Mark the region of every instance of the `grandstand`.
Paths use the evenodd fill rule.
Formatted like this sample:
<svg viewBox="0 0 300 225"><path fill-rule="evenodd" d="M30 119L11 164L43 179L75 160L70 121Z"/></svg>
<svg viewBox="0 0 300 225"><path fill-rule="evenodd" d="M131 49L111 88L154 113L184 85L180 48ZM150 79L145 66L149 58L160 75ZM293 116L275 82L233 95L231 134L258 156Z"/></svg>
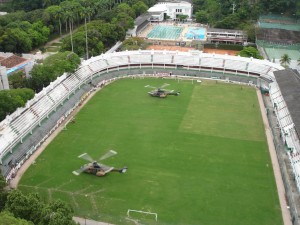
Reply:
<svg viewBox="0 0 300 225"><path fill-rule="evenodd" d="M296 104L289 101L294 89L287 93L281 91L281 85L285 83L282 78L286 73L281 66L268 61L227 55L207 54L200 51L181 52L175 51L140 51L115 52L101 55L82 62L80 68L73 74L64 74L39 93L23 107L7 117L0 124L0 155L1 171L8 181L13 178L14 174L31 155L80 103L81 97L112 80L122 76L139 74L140 75L164 73L168 74L197 77L203 77L215 79L221 79L227 82L234 82L252 84L262 88L270 87L270 96L275 109L283 139L291 150L289 155L292 162L299 192L300 192L300 172L298 162L300 152L299 141L299 129L298 121L299 116L294 118L292 111L288 106ZM298 75L293 75L294 79L299 81ZM297 82L291 82L284 85L288 86Z"/></svg>

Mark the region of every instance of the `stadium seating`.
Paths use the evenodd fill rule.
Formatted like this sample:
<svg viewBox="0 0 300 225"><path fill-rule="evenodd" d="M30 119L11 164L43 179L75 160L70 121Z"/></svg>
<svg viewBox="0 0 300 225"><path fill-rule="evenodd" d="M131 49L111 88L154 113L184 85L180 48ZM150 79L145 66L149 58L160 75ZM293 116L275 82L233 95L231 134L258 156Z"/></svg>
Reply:
<svg viewBox="0 0 300 225"><path fill-rule="evenodd" d="M18 137L18 135L11 127L6 125L6 126L1 129L1 134L6 134L4 135L0 135L0 156L1 158L2 154L7 148L10 144L11 143Z"/></svg>
<svg viewBox="0 0 300 225"><path fill-rule="evenodd" d="M224 66L227 69L236 70L243 71L247 71L247 64L249 63L245 62L236 60L226 60Z"/></svg>
<svg viewBox="0 0 300 225"><path fill-rule="evenodd" d="M99 71L107 67L107 65L108 65L106 60L102 60L100 59L94 62L91 62L89 65L92 71L95 72Z"/></svg>
<svg viewBox="0 0 300 225"><path fill-rule="evenodd" d="M83 66L79 68L75 73L76 77L77 77L81 80L83 80L89 76L92 71L86 66Z"/></svg>
<svg viewBox="0 0 300 225"><path fill-rule="evenodd" d="M110 56L107 60L110 66L128 65L130 63L127 56L125 55L115 56L111 55L113 56Z"/></svg>
<svg viewBox="0 0 300 225"><path fill-rule="evenodd" d="M151 58L152 58L150 54L146 55L131 55L129 56L130 60L130 63L133 64L147 63L151 63Z"/></svg>
<svg viewBox="0 0 300 225"><path fill-rule="evenodd" d="M30 110L26 110L25 112L16 119L13 121L12 121L10 125L13 130L18 134L21 135L26 131L32 126L33 122L36 122L38 119L36 115L31 111Z"/></svg>
<svg viewBox="0 0 300 225"><path fill-rule="evenodd" d="M49 93L48 92L49 97L55 102L59 101L61 99L68 94L68 90L61 84L57 86Z"/></svg>
<svg viewBox="0 0 300 225"><path fill-rule="evenodd" d="M258 64L254 62L250 62L248 65L248 71L251 72L257 73L260 74L267 74L267 73L270 69L270 67L268 65Z"/></svg>
<svg viewBox="0 0 300 225"><path fill-rule="evenodd" d="M174 64L179 64L193 66L199 66L199 56L195 57L187 57L183 55L174 55L174 59L173 60Z"/></svg>
<svg viewBox="0 0 300 225"><path fill-rule="evenodd" d="M163 54L158 57L155 55L153 57L153 63L164 64L171 64L172 60L172 55L167 54Z"/></svg>
<svg viewBox="0 0 300 225"><path fill-rule="evenodd" d="M79 82L79 80L74 76L70 76L68 77L62 82L66 88L70 91L75 88L76 88L76 87Z"/></svg>
<svg viewBox="0 0 300 225"><path fill-rule="evenodd" d="M222 68L224 68L224 59L220 58L211 58L203 57L200 62L200 66L205 67Z"/></svg>

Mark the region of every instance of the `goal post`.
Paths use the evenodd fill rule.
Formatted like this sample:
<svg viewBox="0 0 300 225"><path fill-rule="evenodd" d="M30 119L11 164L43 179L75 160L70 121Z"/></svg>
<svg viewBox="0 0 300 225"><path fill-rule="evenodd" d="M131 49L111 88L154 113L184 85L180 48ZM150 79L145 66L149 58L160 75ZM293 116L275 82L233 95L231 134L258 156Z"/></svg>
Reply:
<svg viewBox="0 0 300 225"><path fill-rule="evenodd" d="M139 210L128 209L127 214L128 217L130 217L130 212L133 212L145 214L154 215L155 217L156 223L158 219L158 217L157 213L148 212Z"/></svg>

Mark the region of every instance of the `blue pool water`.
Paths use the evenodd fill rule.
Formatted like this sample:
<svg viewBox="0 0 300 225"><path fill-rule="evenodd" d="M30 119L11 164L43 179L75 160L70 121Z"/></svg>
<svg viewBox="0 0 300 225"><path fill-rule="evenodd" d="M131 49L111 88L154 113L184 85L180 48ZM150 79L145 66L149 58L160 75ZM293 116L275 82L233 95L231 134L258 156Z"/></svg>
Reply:
<svg viewBox="0 0 300 225"><path fill-rule="evenodd" d="M188 30L188 31L185 35L186 38L189 39L197 39L204 40L205 38L205 33L206 29L204 28L194 27L190 27Z"/></svg>
<svg viewBox="0 0 300 225"><path fill-rule="evenodd" d="M178 39L183 29L182 27L171 26L163 25L156 25L147 36L147 38L162 39L174 40Z"/></svg>

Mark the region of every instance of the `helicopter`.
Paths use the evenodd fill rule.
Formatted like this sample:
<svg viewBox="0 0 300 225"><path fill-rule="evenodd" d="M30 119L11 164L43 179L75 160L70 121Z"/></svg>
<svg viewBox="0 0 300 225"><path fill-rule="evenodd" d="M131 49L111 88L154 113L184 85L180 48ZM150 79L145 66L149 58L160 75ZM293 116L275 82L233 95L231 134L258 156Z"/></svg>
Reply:
<svg viewBox="0 0 300 225"><path fill-rule="evenodd" d="M164 97L167 97L169 95L173 95L177 96L181 93L178 91L174 92L174 90L170 90L166 89L163 88L167 86L170 85L166 83L164 84L160 87L155 87L148 85L144 86L148 88L153 88L153 90L147 93L151 96L154 97L166 98Z"/></svg>
<svg viewBox="0 0 300 225"><path fill-rule="evenodd" d="M105 165L99 162L101 161L108 158L113 156L117 154L117 152L113 150L110 150L106 153L101 157L100 157L98 161L94 160L91 156L86 153L84 153L78 156L78 158L81 158L91 162L80 167L81 168L72 172L73 174L78 176L79 175L83 172L95 175L100 177L104 176L108 173L111 172L115 172L124 173L127 171L128 167L126 166L120 169L115 168L110 166Z"/></svg>

